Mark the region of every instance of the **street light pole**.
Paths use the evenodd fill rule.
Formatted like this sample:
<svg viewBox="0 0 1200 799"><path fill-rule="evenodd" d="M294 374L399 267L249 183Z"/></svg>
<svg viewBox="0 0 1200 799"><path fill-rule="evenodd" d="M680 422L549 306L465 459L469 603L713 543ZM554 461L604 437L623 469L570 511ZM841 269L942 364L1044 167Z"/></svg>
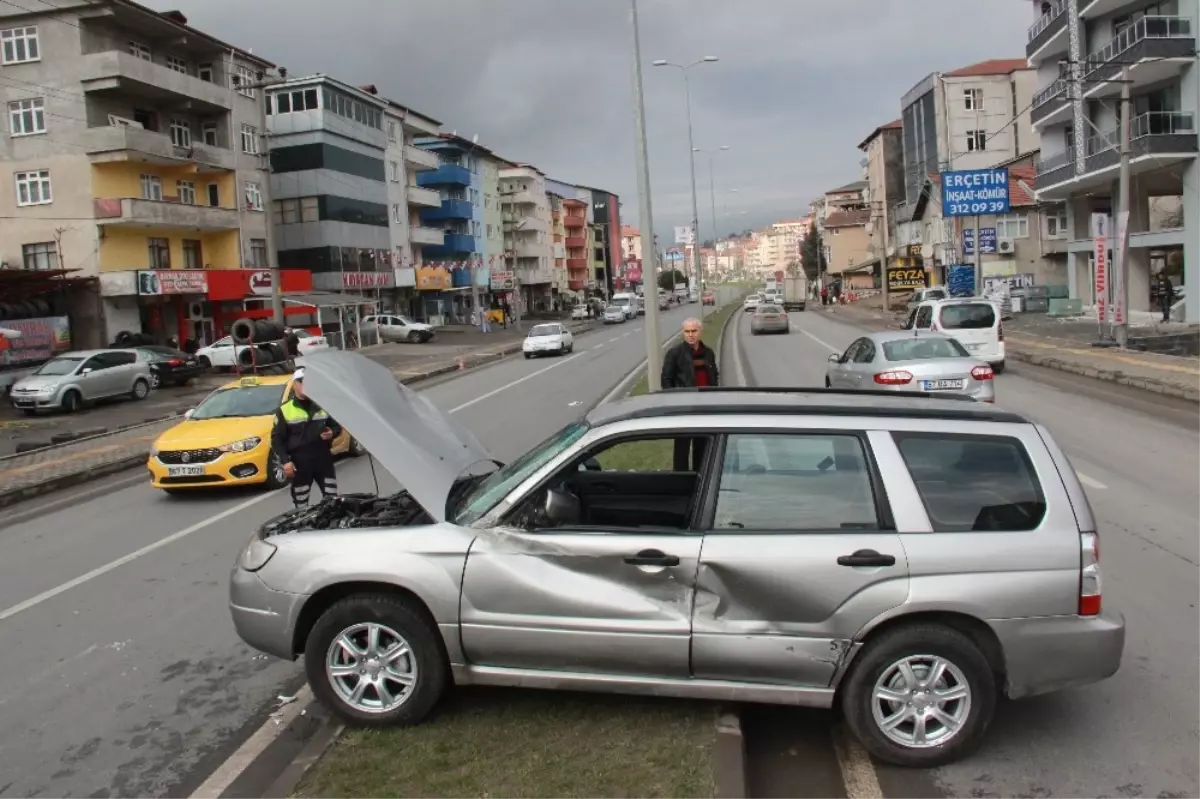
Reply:
<svg viewBox="0 0 1200 799"><path fill-rule="evenodd" d="M694 148L692 152L706 152L709 156L710 178L710 198L712 209L712 218L714 250L718 238L715 196L714 160L717 153L731 149L729 145L722 145L716 150L703 150ZM705 282L703 268L700 268L698 275L698 282L701 293L705 290ZM705 309L702 301L701 306L701 320L703 320Z"/></svg>
<svg viewBox="0 0 1200 799"><path fill-rule="evenodd" d="M636 164L639 199L639 223L642 252L653 251L653 219L645 115L637 0L630 0L630 16L633 38L633 80ZM652 393L661 389L661 351L658 326L658 311L657 290L645 297L646 369L648 389ZM652 285L657 289L657 273Z"/></svg>

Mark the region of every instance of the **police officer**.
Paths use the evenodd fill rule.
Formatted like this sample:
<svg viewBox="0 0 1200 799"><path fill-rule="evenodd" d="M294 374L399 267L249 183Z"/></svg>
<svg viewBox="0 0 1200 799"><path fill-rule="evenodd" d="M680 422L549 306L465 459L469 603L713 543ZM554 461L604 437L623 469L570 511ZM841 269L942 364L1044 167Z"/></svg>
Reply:
<svg viewBox="0 0 1200 799"><path fill-rule="evenodd" d="M324 499L337 494L336 474L332 452L332 441L343 431L339 424L303 392L304 370L303 366L294 372L292 387L292 397L277 410L272 439L274 450L283 461L285 474L291 479L291 495L296 508L307 506L312 483L316 481Z"/></svg>

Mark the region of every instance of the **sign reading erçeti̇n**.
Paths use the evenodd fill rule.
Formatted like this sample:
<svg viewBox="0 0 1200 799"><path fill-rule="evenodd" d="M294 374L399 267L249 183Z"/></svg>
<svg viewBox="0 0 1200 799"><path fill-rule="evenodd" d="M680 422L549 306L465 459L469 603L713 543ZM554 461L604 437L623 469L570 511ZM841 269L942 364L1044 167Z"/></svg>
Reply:
<svg viewBox="0 0 1200 799"><path fill-rule="evenodd" d="M991 169L949 171L941 173L942 195L942 214L946 217L953 217L1010 213L1009 173L1007 168L989 168Z"/></svg>

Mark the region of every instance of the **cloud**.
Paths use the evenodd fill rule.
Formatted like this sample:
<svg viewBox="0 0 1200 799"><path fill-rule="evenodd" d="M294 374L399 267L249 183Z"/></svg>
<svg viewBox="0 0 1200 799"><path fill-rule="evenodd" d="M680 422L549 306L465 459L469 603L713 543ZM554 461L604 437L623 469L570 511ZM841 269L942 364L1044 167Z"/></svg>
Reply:
<svg viewBox="0 0 1200 799"><path fill-rule="evenodd" d="M721 60L689 70L695 143L699 148L732 147L713 163L721 232L805 214L813 196L860 176L858 143L876 126L900 116L900 96L930 72L948 70L990 58L1021 57L1032 13L1028 3L994 0L639 0L647 129L656 228L665 239L691 216L686 115L681 71L650 67L654 58L686 63L712 53ZM295 75L323 72L352 84L374 83L386 96L442 120L445 128L479 140L504 157L535 163L555 179L607 188L621 196L623 221L635 223L638 210L633 139L631 41L627 0L216 0L142 0L156 10L180 9L194 26L287 67ZM696 163L702 238L711 234L708 158L700 155Z"/></svg>

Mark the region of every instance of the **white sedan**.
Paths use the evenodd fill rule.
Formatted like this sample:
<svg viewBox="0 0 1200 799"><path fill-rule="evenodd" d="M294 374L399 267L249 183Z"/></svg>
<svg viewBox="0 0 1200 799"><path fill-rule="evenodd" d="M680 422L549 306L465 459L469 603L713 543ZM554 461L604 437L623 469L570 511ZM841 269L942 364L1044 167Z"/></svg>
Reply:
<svg viewBox="0 0 1200 799"><path fill-rule="evenodd" d="M204 368L232 368L237 365L241 353L250 347L247 345L235 345L232 336L227 336L209 345L199 348L196 352L196 357ZM298 340L298 357L302 357L315 351L327 349L331 347L324 336L313 334L307 330L295 329Z"/></svg>
<svg viewBox="0 0 1200 799"><path fill-rule="evenodd" d="M537 324L531 329L523 343L522 349L526 360L536 355L551 354L562 355L573 351L573 337L570 331L561 324L553 323Z"/></svg>
<svg viewBox="0 0 1200 799"><path fill-rule="evenodd" d="M744 310L749 311L755 310L762 303L763 299L761 295L753 294L745 298L743 305Z"/></svg>

